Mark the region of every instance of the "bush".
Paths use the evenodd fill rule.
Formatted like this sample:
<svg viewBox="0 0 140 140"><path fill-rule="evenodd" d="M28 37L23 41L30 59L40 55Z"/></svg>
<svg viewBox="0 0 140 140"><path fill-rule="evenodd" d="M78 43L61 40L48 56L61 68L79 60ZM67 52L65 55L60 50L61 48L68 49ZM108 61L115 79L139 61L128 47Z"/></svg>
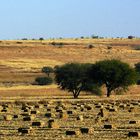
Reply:
<svg viewBox="0 0 140 140"><path fill-rule="evenodd" d="M127 37L129 38L127 39L133 39L135 37L131 35Z"/></svg>
<svg viewBox="0 0 140 140"><path fill-rule="evenodd" d="M49 78L50 73L54 73L52 72L54 71L52 67L47 66L42 68L42 72L46 73L48 76Z"/></svg>
<svg viewBox="0 0 140 140"><path fill-rule="evenodd" d="M140 50L140 46L135 46L134 49L136 50Z"/></svg>
<svg viewBox="0 0 140 140"><path fill-rule="evenodd" d="M61 48L63 45L68 45L66 43L60 42L51 42L50 44L57 47Z"/></svg>
<svg viewBox="0 0 140 140"><path fill-rule="evenodd" d="M94 48L95 46L91 44L89 44L88 47L90 49Z"/></svg>
<svg viewBox="0 0 140 140"><path fill-rule="evenodd" d="M41 41L43 41L45 39L42 37L38 39Z"/></svg>
<svg viewBox="0 0 140 140"><path fill-rule="evenodd" d="M17 41L19 42L15 42L18 44L22 44L24 42Z"/></svg>
<svg viewBox="0 0 140 140"><path fill-rule="evenodd" d="M99 37L100 36L92 35L91 38L94 39L98 39Z"/></svg>
<svg viewBox="0 0 140 140"><path fill-rule="evenodd" d="M87 83L86 84L86 85L84 89L82 90L88 92L89 92L98 96L101 96L102 94L102 92L100 86L96 84L93 84L92 81Z"/></svg>
<svg viewBox="0 0 140 140"><path fill-rule="evenodd" d="M52 78L48 77L37 77L35 80L35 81L37 84L38 85L43 85L41 86L45 85L49 85L53 83L53 82Z"/></svg>
<svg viewBox="0 0 140 140"><path fill-rule="evenodd" d="M22 38L22 40L29 40L26 38Z"/></svg>
<svg viewBox="0 0 140 140"><path fill-rule="evenodd" d="M113 48L110 46L107 47L108 51L109 50Z"/></svg>

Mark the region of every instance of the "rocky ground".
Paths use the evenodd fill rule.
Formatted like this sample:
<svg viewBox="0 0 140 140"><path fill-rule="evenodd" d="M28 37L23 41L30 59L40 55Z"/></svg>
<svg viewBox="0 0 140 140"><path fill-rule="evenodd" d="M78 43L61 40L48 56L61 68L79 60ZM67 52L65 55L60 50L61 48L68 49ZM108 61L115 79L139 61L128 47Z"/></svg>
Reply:
<svg viewBox="0 0 140 140"><path fill-rule="evenodd" d="M15 100L1 100L0 111L0 139L3 140L46 140L44 139L50 140L69 139L104 140L116 140L133 139L137 140L140 139L140 100L125 99L121 100L113 99L93 99L95 98L87 99L79 99L75 100L71 99L50 99L44 98L38 98L26 101L27 98L20 100L21 99Z"/></svg>

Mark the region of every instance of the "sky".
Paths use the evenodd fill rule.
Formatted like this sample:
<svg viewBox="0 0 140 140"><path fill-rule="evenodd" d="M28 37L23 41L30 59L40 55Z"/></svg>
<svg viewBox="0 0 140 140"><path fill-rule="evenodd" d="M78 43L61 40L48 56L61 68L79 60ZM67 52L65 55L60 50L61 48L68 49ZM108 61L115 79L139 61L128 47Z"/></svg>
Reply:
<svg viewBox="0 0 140 140"><path fill-rule="evenodd" d="M0 0L0 39L10 39L33 38L41 38L39 37L48 38L60 38L58 37L68 38L86 36L96 35L104 37L126 37L129 35L140 37L140 0Z"/></svg>

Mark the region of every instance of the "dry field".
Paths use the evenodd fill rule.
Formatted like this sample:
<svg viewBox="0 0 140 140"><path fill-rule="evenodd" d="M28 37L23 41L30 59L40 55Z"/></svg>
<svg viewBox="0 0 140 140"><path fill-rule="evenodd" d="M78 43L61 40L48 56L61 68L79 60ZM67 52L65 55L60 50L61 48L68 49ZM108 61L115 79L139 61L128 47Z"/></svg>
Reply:
<svg viewBox="0 0 140 140"><path fill-rule="evenodd" d="M40 86L32 85L36 77L45 75L40 71L43 66L54 66L63 64L69 62L95 63L97 61L105 59L113 59L111 58L119 59L130 64L133 67L135 63L140 62L140 52L137 48L140 44L140 39L66 39L61 39L59 40L45 40L41 41L31 40L24 40L0 41L0 139L5 140L14 140L19 139L24 140L29 139L27 140L64 139L81 139L109 140L114 139L118 140L131 139L140 139L140 86L132 86L126 95L120 95L114 96L113 94L110 98L106 98L105 95L98 97L83 92L78 100L73 100L71 94L64 91L60 91L55 84L48 86ZM54 43L63 43L63 45L51 45ZM94 47L90 49L88 47L91 43Z"/></svg>
<svg viewBox="0 0 140 140"><path fill-rule="evenodd" d="M129 99L119 99L113 98L109 100L104 98L99 98L93 97L86 96L86 98L75 99L61 98L61 99L53 97L51 98L44 97L14 98L3 98L1 102L0 109L0 139L5 140L51 140L73 140L77 139L96 140L122 140L126 139L131 140L140 140L140 99L131 100Z"/></svg>

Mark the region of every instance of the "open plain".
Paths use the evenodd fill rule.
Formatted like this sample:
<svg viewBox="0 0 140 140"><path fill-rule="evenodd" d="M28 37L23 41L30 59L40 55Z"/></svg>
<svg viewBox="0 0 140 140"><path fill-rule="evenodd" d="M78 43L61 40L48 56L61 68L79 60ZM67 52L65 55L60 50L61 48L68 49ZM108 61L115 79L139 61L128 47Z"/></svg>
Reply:
<svg viewBox="0 0 140 140"><path fill-rule="evenodd" d="M116 39L72 39L36 40L22 40L0 41L0 139L5 140L14 140L19 139L23 140L30 139L28 140L51 139L83 139L108 140L140 139L140 86L136 85L132 86L128 92L121 95L113 95L109 98L106 97L105 89L103 91L103 95L100 97L86 93L81 93L78 99L73 99L72 94L65 91L61 91L55 83L49 86L40 86L34 85L35 78L39 76L44 76L45 74L41 72L42 66L49 66L53 67L64 64L68 62L94 63L97 61L107 59L117 59L129 63L133 68L136 63L140 62L140 39L124 39L118 38Z"/></svg>

